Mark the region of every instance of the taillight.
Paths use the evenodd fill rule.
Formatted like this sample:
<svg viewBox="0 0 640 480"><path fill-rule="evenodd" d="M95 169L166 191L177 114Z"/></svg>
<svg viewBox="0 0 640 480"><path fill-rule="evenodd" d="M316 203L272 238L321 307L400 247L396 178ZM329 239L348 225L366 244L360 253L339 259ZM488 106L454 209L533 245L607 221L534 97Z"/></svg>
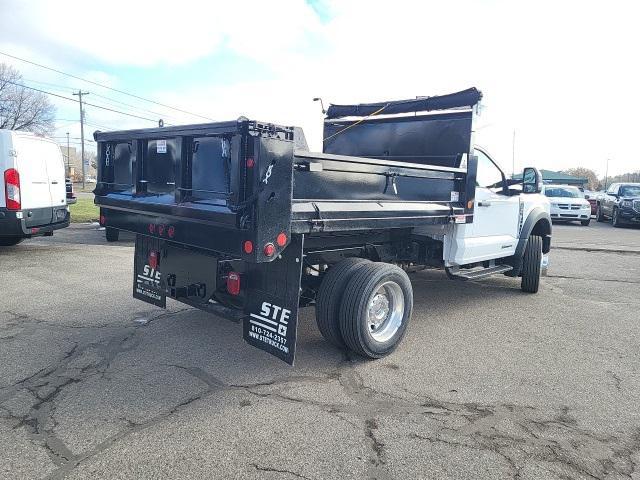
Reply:
<svg viewBox="0 0 640 480"><path fill-rule="evenodd" d="M282 232L277 236L276 241L277 245L281 247L284 247L286 244L288 239L286 233Z"/></svg>
<svg viewBox="0 0 640 480"><path fill-rule="evenodd" d="M253 251L253 244L250 240L246 240L243 244L243 251L247 254L251 254Z"/></svg>
<svg viewBox="0 0 640 480"><path fill-rule="evenodd" d="M104 215L100 215L99 218L99 224L102 226L104 226L106 222L106 219Z"/></svg>
<svg viewBox="0 0 640 480"><path fill-rule="evenodd" d="M20 180L18 170L11 168L4 171L5 190L6 208L10 210L21 210L20 187Z"/></svg>
<svg viewBox="0 0 640 480"><path fill-rule="evenodd" d="M156 251L150 251L148 261L149 266L154 270L156 270L158 266L159 257L159 253Z"/></svg>
<svg viewBox="0 0 640 480"><path fill-rule="evenodd" d="M239 295L241 286L240 278L240 274L236 272L229 272L226 284L228 293L232 295Z"/></svg>
<svg viewBox="0 0 640 480"><path fill-rule="evenodd" d="M273 243L267 243L264 247L264 255L268 257L270 257L274 255L275 251L275 245L274 247Z"/></svg>

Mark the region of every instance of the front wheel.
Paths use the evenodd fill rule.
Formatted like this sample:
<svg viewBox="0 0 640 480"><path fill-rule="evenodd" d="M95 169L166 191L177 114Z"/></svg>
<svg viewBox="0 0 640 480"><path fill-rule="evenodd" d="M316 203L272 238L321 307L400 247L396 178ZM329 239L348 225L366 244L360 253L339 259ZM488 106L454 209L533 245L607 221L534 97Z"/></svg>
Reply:
<svg viewBox="0 0 640 480"><path fill-rule="evenodd" d="M590 219L586 220L582 220L581 223L582 226L589 226L590 224Z"/></svg>
<svg viewBox="0 0 640 480"><path fill-rule="evenodd" d="M597 206L596 215L596 221L599 222L604 222L605 220L602 210L600 205Z"/></svg>
<svg viewBox="0 0 640 480"><path fill-rule="evenodd" d="M537 293L539 289L542 261L543 257L542 252L542 237L535 235L531 235L527 242L523 259L521 286L521 290L528 293Z"/></svg>
<svg viewBox="0 0 640 480"><path fill-rule="evenodd" d="M413 293L411 283L405 271L394 265L383 263L370 263L362 266L353 274L346 287L340 308L340 329L344 342L349 349L365 357L374 359L384 357L395 350L403 338L412 314L413 304Z"/></svg>
<svg viewBox="0 0 640 480"><path fill-rule="evenodd" d="M614 208L612 216L612 226L618 228L622 226L622 223L619 217L619 212L618 208Z"/></svg>
<svg viewBox="0 0 640 480"><path fill-rule="evenodd" d="M24 239L21 237L16 237L10 236L12 237L0 237L0 246L12 246L16 245L22 241Z"/></svg>

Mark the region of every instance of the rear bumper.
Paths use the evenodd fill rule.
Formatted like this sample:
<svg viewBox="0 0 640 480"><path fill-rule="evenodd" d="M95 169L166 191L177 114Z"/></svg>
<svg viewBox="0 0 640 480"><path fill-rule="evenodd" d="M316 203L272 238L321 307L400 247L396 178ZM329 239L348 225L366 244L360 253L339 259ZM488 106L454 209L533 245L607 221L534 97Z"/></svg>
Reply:
<svg viewBox="0 0 640 480"><path fill-rule="evenodd" d="M30 237L48 234L58 229L64 228L69 226L70 218L69 212L66 212L65 218L58 222L50 222L42 225L32 226L27 226L26 221L26 216L25 212L9 210L5 208L0 208L0 236L7 236ZM22 213L24 218L18 218L18 213Z"/></svg>

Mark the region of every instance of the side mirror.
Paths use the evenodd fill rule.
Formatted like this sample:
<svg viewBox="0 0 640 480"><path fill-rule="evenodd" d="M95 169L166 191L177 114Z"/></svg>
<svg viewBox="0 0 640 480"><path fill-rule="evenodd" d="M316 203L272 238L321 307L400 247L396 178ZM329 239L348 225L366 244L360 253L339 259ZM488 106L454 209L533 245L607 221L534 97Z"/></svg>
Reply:
<svg viewBox="0 0 640 480"><path fill-rule="evenodd" d="M523 172L523 193L540 193L542 190L542 176L536 168L532 167L526 167Z"/></svg>

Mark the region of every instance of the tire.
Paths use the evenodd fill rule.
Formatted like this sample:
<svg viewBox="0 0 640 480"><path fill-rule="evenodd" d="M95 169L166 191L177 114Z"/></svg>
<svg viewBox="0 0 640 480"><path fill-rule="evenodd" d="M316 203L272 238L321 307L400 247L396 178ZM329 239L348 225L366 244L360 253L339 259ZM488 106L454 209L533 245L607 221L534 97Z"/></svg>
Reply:
<svg viewBox="0 0 640 480"><path fill-rule="evenodd" d="M580 222L582 226L589 226L590 224L590 219L586 220L583 220Z"/></svg>
<svg viewBox="0 0 640 480"><path fill-rule="evenodd" d="M613 210L612 217L612 223L613 227L618 228L622 226L622 222L619 218L619 213L618 208L614 208Z"/></svg>
<svg viewBox="0 0 640 480"><path fill-rule="evenodd" d="M599 222L604 222L605 220L602 210L600 205L597 206L596 215L596 221Z"/></svg>
<svg viewBox="0 0 640 480"><path fill-rule="evenodd" d="M408 275L400 268L394 265L372 262L361 267L353 275L347 284L340 308L340 329L345 345L352 351L364 357L374 359L384 357L395 350L404 336L411 317L413 305L413 291ZM376 296L379 300L377 311L383 317L370 319L368 313L374 313L374 303Z"/></svg>
<svg viewBox="0 0 640 480"><path fill-rule="evenodd" d="M119 238L119 230L116 229L111 227L106 227L105 230L105 235L107 242L117 242Z"/></svg>
<svg viewBox="0 0 640 480"><path fill-rule="evenodd" d="M4 237L0 236L0 246L13 246L18 244L24 239L21 237L6 236Z"/></svg>
<svg viewBox="0 0 640 480"><path fill-rule="evenodd" d="M347 283L355 272L366 263L370 263L369 260L361 258L347 258L332 266L324 276L320 286L316 300L316 322L322 336L331 344L339 348L344 348L344 344L340 330L339 314L341 302Z"/></svg>
<svg viewBox="0 0 640 480"><path fill-rule="evenodd" d="M523 259L523 263L521 277L521 290L528 293L537 293L539 289L540 278L541 274L542 252L542 237L535 235L531 235L527 242Z"/></svg>

